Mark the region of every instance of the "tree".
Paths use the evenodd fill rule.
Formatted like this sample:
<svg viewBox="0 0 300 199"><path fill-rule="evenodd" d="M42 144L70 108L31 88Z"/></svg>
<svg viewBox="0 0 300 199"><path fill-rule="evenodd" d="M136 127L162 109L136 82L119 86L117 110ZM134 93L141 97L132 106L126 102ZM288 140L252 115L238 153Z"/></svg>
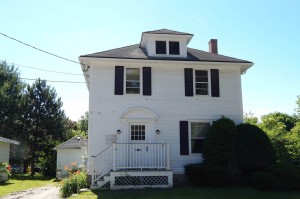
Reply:
<svg viewBox="0 0 300 199"><path fill-rule="evenodd" d="M31 175L34 175L36 171L36 162L39 161L42 163L43 172L49 175L52 170L55 172L55 154L52 149L62 140L62 141L66 139L65 134L65 127L64 122L66 117L62 109L62 103L60 98L57 98L57 95L55 89L48 86L44 80L37 79L32 85L28 85L24 97L24 103L23 103L25 111L23 116L24 128L24 133L26 134L26 138L27 144L29 148L30 163L31 167Z"/></svg>
<svg viewBox="0 0 300 199"><path fill-rule="evenodd" d="M295 108L296 115L300 118L300 95L296 97L298 98L296 102L296 104L299 106Z"/></svg>
<svg viewBox="0 0 300 199"><path fill-rule="evenodd" d="M0 135L9 138L21 140L20 139L21 136L17 133L20 131L21 127L20 117L22 97L23 91L25 84L21 81L18 70L12 65L8 65L5 61L0 62Z"/></svg>
<svg viewBox="0 0 300 199"><path fill-rule="evenodd" d="M84 113L85 114L81 116L77 124L78 130L85 132L86 132L87 135L88 129L88 113L87 111Z"/></svg>
<svg viewBox="0 0 300 199"><path fill-rule="evenodd" d="M258 125L258 118L254 116L255 115L251 112L247 113L245 113L244 116L244 122L250 124L254 125Z"/></svg>

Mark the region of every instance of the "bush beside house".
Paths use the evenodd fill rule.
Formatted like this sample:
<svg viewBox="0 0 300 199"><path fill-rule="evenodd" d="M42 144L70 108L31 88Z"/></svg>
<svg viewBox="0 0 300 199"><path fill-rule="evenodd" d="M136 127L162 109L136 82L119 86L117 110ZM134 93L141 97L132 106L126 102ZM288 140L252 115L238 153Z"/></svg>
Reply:
<svg viewBox="0 0 300 199"><path fill-rule="evenodd" d="M212 124L204 143L204 150L203 152L204 162L200 164L190 164L185 166L185 170L192 183L213 186L219 186L233 184L240 184L247 183L252 185L255 187L265 189L274 189L289 190L299 188L300 180L299 165L292 164L292 161L283 161L276 156L278 153L274 148L267 134L257 126L250 124L241 124L237 126L230 119L223 117Z"/></svg>

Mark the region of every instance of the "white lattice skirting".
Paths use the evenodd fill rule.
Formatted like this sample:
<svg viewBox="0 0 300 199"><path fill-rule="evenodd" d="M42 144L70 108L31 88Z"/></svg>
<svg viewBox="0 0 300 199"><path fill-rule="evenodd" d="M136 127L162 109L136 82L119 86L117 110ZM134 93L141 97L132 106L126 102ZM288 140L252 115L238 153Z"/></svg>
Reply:
<svg viewBox="0 0 300 199"><path fill-rule="evenodd" d="M171 171L118 171L114 172L109 173L111 177L110 184L110 189L127 189L148 188L169 188L173 187L173 172Z"/></svg>

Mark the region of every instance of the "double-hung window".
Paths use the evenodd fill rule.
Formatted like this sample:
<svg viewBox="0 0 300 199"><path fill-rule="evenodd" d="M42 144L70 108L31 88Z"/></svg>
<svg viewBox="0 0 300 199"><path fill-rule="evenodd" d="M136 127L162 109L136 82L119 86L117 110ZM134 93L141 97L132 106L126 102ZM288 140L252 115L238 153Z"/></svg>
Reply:
<svg viewBox="0 0 300 199"><path fill-rule="evenodd" d="M126 68L126 93L129 94L140 94L140 69L138 68Z"/></svg>
<svg viewBox="0 0 300 199"><path fill-rule="evenodd" d="M203 151L203 146L205 138L210 127L210 123L198 122L191 122L191 153L202 153Z"/></svg>
<svg viewBox="0 0 300 199"><path fill-rule="evenodd" d="M210 94L208 92L209 87L208 89L208 71L206 70L195 70L195 90L196 95L206 95Z"/></svg>

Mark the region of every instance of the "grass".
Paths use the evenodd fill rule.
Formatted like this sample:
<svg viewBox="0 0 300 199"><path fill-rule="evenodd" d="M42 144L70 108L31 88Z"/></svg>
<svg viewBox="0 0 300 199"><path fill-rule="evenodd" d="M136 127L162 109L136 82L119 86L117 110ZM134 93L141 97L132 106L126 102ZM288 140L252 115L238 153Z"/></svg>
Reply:
<svg viewBox="0 0 300 199"><path fill-rule="evenodd" d="M31 176L28 174L16 174L11 176L10 176L8 181L4 182L0 182L0 196L19 191L29 189L34 187L38 187L52 184L55 185L54 180L53 178L48 178L41 176L43 175L36 174L35 176Z"/></svg>
<svg viewBox="0 0 300 199"><path fill-rule="evenodd" d="M188 186L183 187L179 187L171 189L155 189L133 190L107 191L101 190L85 192L75 196L69 197L72 199L130 199L167 199L165 198L174 199L265 199L269 198L276 199L300 199L300 192L290 192L268 191L259 190L249 187L232 187L212 188L204 187Z"/></svg>

